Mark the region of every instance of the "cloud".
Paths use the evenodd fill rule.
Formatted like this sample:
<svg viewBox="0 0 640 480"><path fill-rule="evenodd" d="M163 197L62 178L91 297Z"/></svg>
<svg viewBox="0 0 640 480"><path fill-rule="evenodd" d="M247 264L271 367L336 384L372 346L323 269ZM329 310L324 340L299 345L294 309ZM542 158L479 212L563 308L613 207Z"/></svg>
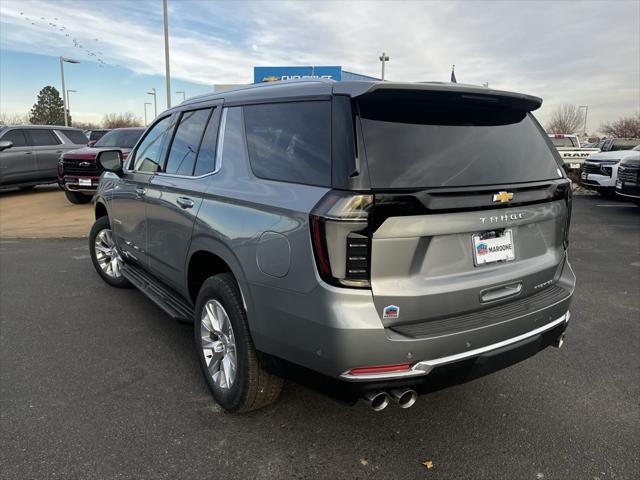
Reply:
<svg viewBox="0 0 640 480"><path fill-rule="evenodd" d="M521 1L517 2L363 2L195 2L169 0L171 71L173 77L206 84L251 82L253 65L312 64L342 65L345 69L371 75L379 75L379 55L383 50L392 57L387 66L387 79L409 81L448 80L451 64L455 63L458 80L467 83L489 82L491 87L520 91L544 97L545 105L538 116L544 121L554 106L565 102L590 106L591 123L598 126L601 121L640 109L640 34L637 27L640 16L640 2ZM164 75L162 11L160 2L94 2L89 9L76 2L18 2L3 0L0 4L2 48L55 55L88 55L70 41L74 38L85 47L100 48L102 61L120 65L142 74ZM40 18L56 18L67 30L53 28Z"/></svg>

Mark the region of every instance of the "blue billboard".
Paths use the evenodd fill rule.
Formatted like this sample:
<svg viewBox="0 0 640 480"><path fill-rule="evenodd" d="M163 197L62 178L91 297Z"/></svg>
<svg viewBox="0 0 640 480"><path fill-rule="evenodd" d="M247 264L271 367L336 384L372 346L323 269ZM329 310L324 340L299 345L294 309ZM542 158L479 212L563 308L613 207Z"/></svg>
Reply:
<svg viewBox="0 0 640 480"><path fill-rule="evenodd" d="M340 66L256 66L254 69L254 83L305 78L325 78L340 81L342 77L342 70Z"/></svg>

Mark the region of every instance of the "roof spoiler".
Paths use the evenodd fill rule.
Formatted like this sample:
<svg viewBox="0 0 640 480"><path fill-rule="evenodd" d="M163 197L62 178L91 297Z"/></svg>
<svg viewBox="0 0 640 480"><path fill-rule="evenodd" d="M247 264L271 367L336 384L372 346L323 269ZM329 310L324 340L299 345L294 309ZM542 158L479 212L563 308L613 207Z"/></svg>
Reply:
<svg viewBox="0 0 640 480"><path fill-rule="evenodd" d="M490 104L526 111L534 111L542 105L542 99L534 96L462 84L440 83L410 83L380 82L373 83L365 82L337 82L333 89L334 94L348 94L355 98L365 96L370 99L392 99L429 98L453 101Z"/></svg>

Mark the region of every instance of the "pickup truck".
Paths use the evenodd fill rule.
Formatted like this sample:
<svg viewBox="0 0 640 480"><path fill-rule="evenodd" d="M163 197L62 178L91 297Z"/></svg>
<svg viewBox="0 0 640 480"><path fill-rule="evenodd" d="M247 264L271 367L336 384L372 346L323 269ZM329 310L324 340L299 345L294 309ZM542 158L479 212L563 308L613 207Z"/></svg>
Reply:
<svg viewBox="0 0 640 480"><path fill-rule="evenodd" d="M601 151L597 148L582 148L579 139L576 135L558 134L548 134L549 137L563 159L565 171L569 174L572 173L579 175L583 163L589 155Z"/></svg>

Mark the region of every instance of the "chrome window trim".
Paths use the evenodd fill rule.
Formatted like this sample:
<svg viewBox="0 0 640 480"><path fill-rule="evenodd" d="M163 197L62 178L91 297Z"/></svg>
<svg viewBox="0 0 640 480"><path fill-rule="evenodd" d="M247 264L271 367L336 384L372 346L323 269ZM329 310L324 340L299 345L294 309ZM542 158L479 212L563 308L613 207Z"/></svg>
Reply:
<svg viewBox="0 0 640 480"><path fill-rule="evenodd" d="M130 173L147 174L151 176L157 176L173 178L188 179L201 179L216 174L220 171L222 163L222 147L226 125L227 107L222 108L220 123L218 131L217 141L214 162L214 170L210 172L197 176L172 174L161 172L142 172L134 170L123 169L123 173ZM130 163L128 159L126 163ZM211 108L217 108L216 106Z"/></svg>

